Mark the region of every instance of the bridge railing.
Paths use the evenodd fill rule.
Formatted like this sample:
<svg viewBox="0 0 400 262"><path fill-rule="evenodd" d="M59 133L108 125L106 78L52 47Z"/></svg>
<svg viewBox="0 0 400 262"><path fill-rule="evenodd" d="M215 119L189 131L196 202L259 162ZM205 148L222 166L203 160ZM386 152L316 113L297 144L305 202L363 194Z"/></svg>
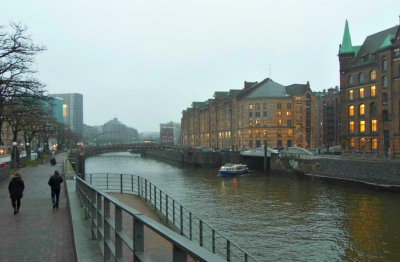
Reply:
<svg viewBox="0 0 400 262"><path fill-rule="evenodd" d="M123 193L139 195L149 202L155 210L161 213L169 227L172 228L179 234L192 242L227 261L237 262L253 262L258 261L222 234L218 232L212 227L192 212L176 201L147 179L135 175L125 174L115 174L95 173L93 174L86 174L86 180L94 187L107 192Z"/></svg>
<svg viewBox="0 0 400 262"><path fill-rule="evenodd" d="M225 260L200 247L168 228L158 223L116 199L102 192L82 179L77 178L76 182L77 192L85 212L86 217L90 219L91 227L92 239L97 241L104 257L104 261L152 261L151 252L161 252L155 249L154 238L160 244L160 237L166 241L164 250L161 248L162 255L158 254L169 261L180 262L187 262L189 256L196 261L215 261L222 262ZM147 231L157 234L149 241L147 238L152 234Z"/></svg>

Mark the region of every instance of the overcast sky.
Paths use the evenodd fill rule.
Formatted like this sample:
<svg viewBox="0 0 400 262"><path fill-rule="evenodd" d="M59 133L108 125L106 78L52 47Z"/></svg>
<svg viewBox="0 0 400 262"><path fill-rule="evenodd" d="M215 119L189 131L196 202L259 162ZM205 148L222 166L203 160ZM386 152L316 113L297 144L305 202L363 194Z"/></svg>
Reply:
<svg viewBox="0 0 400 262"><path fill-rule="evenodd" d="M243 88L243 81L261 81L270 76L274 81L285 85L310 82L312 90L318 91L339 85L338 48L341 43L346 19L348 18L353 45L361 45L366 36L399 24L400 4L397 0L366 0L344 1L310 0L248 0L244 1L226 0L162 0L158 1L144 0L109 1L75 0L63 1L45 0L7 0L0 4L0 25L8 25L11 21L20 22L28 27L34 41L47 47L47 51L38 57L37 62L40 80L46 84L49 93L82 93L84 100L84 123L90 125L101 125L115 117L127 125L136 128L140 131L159 131L159 124L169 121L180 122L182 111L191 105L192 101L204 101L212 97L215 91L225 91Z"/></svg>

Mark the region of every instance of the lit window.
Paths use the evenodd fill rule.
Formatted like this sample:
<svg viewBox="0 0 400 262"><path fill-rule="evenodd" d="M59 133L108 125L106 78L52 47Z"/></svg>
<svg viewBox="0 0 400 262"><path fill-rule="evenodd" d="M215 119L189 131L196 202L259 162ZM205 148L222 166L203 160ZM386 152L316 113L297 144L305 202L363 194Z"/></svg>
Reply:
<svg viewBox="0 0 400 262"><path fill-rule="evenodd" d="M359 96L360 98L364 98L364 88L360 88L359 91Z"/></svg>
<svg viewBox="0 0 400 262"><path fill-rule="evenodd" d="M259 137L260 135L260 130L258 128L256 131L256 136Z"/></svg>
<svg viewBox="0 0 400 262"><path fill-rule="evenodd" d="M281 137L281 130L277 130L277 136L280 137Z"/></svg>
<svg viewBox="0 0 400 262"><path fill-rule="evenodd" d="M282 120L280 118L278 121L278 125L281 125L282 124Z"/></svg>
<svg viewBox="0 0 400 262"><path fill-rule="evenodd" d="M376 132L377 130L377 120L372 120L371 123L371 130L372 132Z"/></svg>
<svg viewBox="0 0 400 262"><path fill-rule="evenodd" d="M256 126L260 126L261 122L261 120L256 120L255 122Z"/></svg>
<svg viewBox="0 0 400 262"><path fill-rule="evenodd" d="M264 120L263 123L264 126L267 126L268 125L268 121L266 120Z"/></svg>
<svg viewBox="0 0 400 262"><path fill-rule="evenodd" d="M349 116L354 116L354 106L349 106Z"/></svg>
<svg viewBox="0 0 400 262"><path fill-rule="evenodd" d="M371 81L372 80L376 80L376 71L374 70L372 72L371 70L370 76Z"/></svg>
<svg viewBox="0 0 400 262"><path fill-rule="evenodd" d="M352 121L350 122L349 123L349 132L354 132L354 122Z"/></svg>
<svg viewBox="0 0 400 262"><path fill-rule="evenodd" d="M360 138L360 149L365 149L365 142L366 142L365 138Z"/></svg>
<svg viewBox="0 0 400 262"><path fill-rule="evenodd" d="M375 150L378 148L378 142L377 138L373 138L372 140L371 138L371 147L374 151Z"/></svg>
<svg viewBox="0 0 400 262"><path fill-rule="evenodd" d="M249 104L249 109L252 110L253 109L253 105L251 104Z"/></svg>
<svg viewBox="0 0 400 262"><path fill-rule="evenodd" d="M241 131L239 129L238 134L238 136L241 136Z"/></svg>
<svg viewBox="0 0 400 262"><path fill-rule="evenodd" d="M253 121L249 121L249 125L250 127L253 126Z"/></svg>
<svg viewBox="0 0 400 262"><path fill-rule="evenodd" d="M353 137L352 139L349 139L349 148L353 149L354 147L354 143L355 145Z"/></svg>
<svg viewBox="0 0 400 262"><path fill-rule="evenodd" d="M63 117L67 117L68 113L67 115L67 110L68 106L65 104L63 104L62 108L63 106Z"/></svg>
<svg viewBox="0 0 400 262"><path fill-rule="evenodd" d="M288 110L286 113L286 116L290 116L291 114L290 110L289 112Z"/></svg>
<svg viewBox="0 0 400 262"><path fill-rule="evenodd" d="M373 98L376 94L376 86L371 86L371 95Z"/></svg>
<svg viewBox="0 0 400 262"><path fill-rule="evenodd" d="M282 116L282 112L280 111L278 111L277 114L279 117Z"/></svg>
<svg viewBox="0 0 400 262"><path fill-rule="evenodd" d="M267 136L267 130L265 128L263 131L263 135L266 136Z"/></svg>
<svg viewBox="0 0 400 262"><path fill-rule="evenodd" d="M360 121L360 132L365 132L365 121Z"/></svg>
<svg viewBox="0 0 400 262"><path fill-rule="evenodd" d="M359 113L360 115L364 115L365 113L365 105L363 104L362 103L359 107Z"/></svg>
<svg viewBox="0 0 400 262"><path fill-rule="evenodd" d="M348 98L349 100L353 100L353 90L349 90L348 93Z"/></svg>
<svg viewBox="0 0 400 262"><path fill-rule="evenodd" d="M293 131L292 130L288 130L287 132L287 136L290 137L292 136Z"/></svg>
<svg viewBox="0 0 400 262"><path fill-rule="evenodd" d="M249 130L249 137L252 137L253 135L253 131L251 130Z"/></svg>

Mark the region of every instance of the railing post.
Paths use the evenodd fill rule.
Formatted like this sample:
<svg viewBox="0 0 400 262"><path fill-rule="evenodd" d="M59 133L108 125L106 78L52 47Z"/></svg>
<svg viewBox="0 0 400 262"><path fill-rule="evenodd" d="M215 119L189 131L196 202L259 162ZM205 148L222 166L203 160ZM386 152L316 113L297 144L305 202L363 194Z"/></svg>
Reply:
<svg viewBox="0 0 400 262"><path fill-rule="evenodd" d="M102 233L101 235L102 222L102 216L101 212L102 210L102 199L101 194L97 192L97 212L97 240L99 244L100 244L103 238Z"/></svg>
<svg viewBox="0 0 400 262"><path fill-rule="evenodd" d="M203 245L203 229L202 220L199 220L199 243L202 248Z"/></svg>
<svg viewBox="0 0 400 262"><path fill-rule="evenodd" d="M230 242L231 241L227 240L227 261L228 261L232 260L230 258Z"/></svg>
<svg viewBox="0 0 400 262"><path fill-rule="evenodd" d="M109 175L107 172L106 177L106 185L108 191L109 185Z"/></svg>
<svg viewBox="0 0 400 262"><path fill-rule="evenodd" d="M137 192L140 197L140 179L138 175L137 180L137 184L138 192Z"/></svg>
<svg viewBox="0 0 400 262"><path fill-rule="evenodd" d="M90 185L92 185L92 174L90 174Z"/></svg>
<svg viewBox="0 0 400 262"><path fill-rule="evenodd" d="M166 195L166 222L168 225L168 195Z"/></svg>
<svg viewBox="0 0 400 262"><path fill-rule="evenodd" d="M212 229L212 252L215 253L215 231L216 230Z"/></svg>
<svg viewBox="0 0 400 262"><path fill-rule="evenodd" d="M172 207L173 211L172 209L173 213L172 211L173 220L172 218L173 224L174 226L175 224L175 201L176 200L172 199L173 203L172 201Z"/></svg>
<svg viewBox="0 0 400 262"><path fill-rule="evenodd" d="M248 254L246 253L244 253L244 262L248 262Z"/></svg>
<svg viewBox="0 0 400 262"><path fill-rule="evenodd" d="M118 261L122 258L122 246L123 242L119 234L117 234L122 232L122 210L120 206L115 206L115 260Z"/></svg>
<svg viewBox="0 0 400 262"><path fill-rule="evenodd" d="M124 175L120 174L120 193L123 194L123 176Z"/></svg>
<svg viewBox="0 0 400 262"><path fill-rule="evenodd" d="M150 190L149 195L150 193L149 198L149 202L152 203L151 199L152 201L152 185L150 181L149 186L149 192Z"/></svg>
<svg viewBox="0 0 400 262"><path fill-rule="evenodd" d="M134 192L134 188L133 179L133 175L131 175L131 186L132 194Z"/></svg>
<svg viewBox="0 0 400 262"><path fill-rule="evenodd" d="M134 257L134 261L141 261L141 260L137 258L136 253L144 252L144 226L142 222L135 217L134 216L133 223L133 247Z"/></svg>
<svg viewBox="0 0 400 262"><path fill-rule="evenodd" d="M192 214L193 213L189 212L189 232L190 240L192 240Z"/></svg>
<svg viewBox="0 0 400 262"><path fill-rule="evenodd" d="M157 209L157 189L154 185L154 205L156 211Z"/></svg>
<svg viewBox="0 0 400 262"><path fill-rule="evenodd" d="M181 235L183 235L183 207L184 206L180 205L180 227Z"/></svg>
<svg viewBox="0 0 400 262"><path fill-rule="evenodd" d="M160 189L160 211L162 215L162 192Z"/></svg>
<svg viewBox="0 0 400 262"><path fill-rule="evenodd" d="M145 200L147 200L147 179L145 179Z"/></svg>
<svg viewBox="0 0 400 262"><path fill-rule="evenodd" d="M90 189L90 205L91 217L92 233L92 240L95 240L96 238L96 234L97 230L95 221L96 219L96 191L92 189Z"/></svg>
<svg viewBox="0 0 400 262"><path fill-rule="evenodd" d="M111 257L111 253L108 247L107 242L111 241L110 238L110 225L107 220L110 218L110 203L108 199L106 198L104 198L104 214L103 218L104 232L104 244L103 248L104 252L104 261L109 261Z"/></svg>

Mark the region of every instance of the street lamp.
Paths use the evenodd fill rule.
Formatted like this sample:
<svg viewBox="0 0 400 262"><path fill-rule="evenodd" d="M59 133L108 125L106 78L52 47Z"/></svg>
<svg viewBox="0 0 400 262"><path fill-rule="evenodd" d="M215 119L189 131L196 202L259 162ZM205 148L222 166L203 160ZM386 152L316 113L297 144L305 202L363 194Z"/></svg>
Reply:
<svg viewBox="0 0 400 262"><path fill-rule="evenodd" d="M12 144L13 146L14 162L14 169L16 169L17 159L17 142L14 141Z"/></svg>
<svg viewBox="0 0 400 262"><path fill-rule="evenodd" d="M26 155L28 160L31 160L30 155L31 155L30 152L31 154L30 149L30 144L27 142L25 146L27 147L25 147Z"/></svg>

